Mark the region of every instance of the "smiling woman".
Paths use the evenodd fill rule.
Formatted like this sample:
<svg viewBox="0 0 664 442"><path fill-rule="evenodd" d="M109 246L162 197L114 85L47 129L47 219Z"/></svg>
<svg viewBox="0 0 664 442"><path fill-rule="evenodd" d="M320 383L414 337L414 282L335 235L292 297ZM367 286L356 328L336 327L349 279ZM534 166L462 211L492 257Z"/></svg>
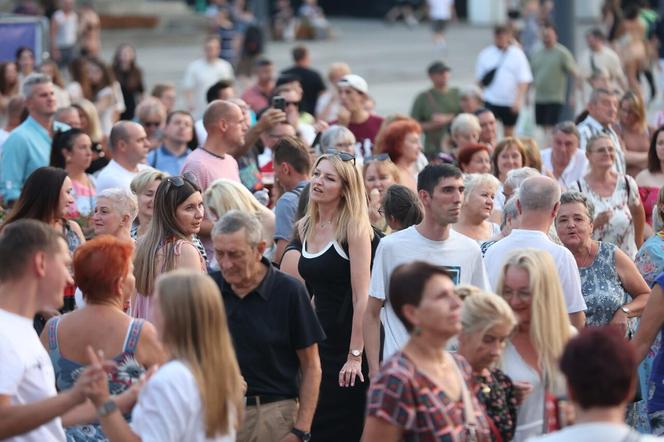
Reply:
<svg viewBox="0 0 664 442"><path fill-rule="evenodd" d="M206 261L193 243L193 235L199 232L204 212L203 200L199 186L191 175L186 174L183 176L169 177L162 180L157 189L154 201L154 212L147 233L138 240L134 263L137 293L132 300L130 312L134 317L152 320L151 305L155 279L161 274L178 268L188 268L206 273Z"/></svg>

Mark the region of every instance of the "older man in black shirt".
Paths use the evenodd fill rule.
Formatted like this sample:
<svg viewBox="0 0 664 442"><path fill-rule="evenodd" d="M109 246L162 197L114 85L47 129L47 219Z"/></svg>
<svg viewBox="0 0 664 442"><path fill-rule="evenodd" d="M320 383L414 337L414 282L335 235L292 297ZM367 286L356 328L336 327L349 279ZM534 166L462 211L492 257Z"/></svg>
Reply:
<svg viewBox="0 0 664 442"><path fill-rule="evenodd" d="M220 287L241 371L247 383L246 411L244 423L237 436L238 442L291 441L309 441L311 424L317 403L321 374L318 344L325 336L311 305L305 287L296 279L276 269L262 256L265 248L261 224L255 216L238 211L230 211L215 224L212 233L213 245L221 271L210 274ZM298 387L298 375L301 370L301 378Z"/></svg>

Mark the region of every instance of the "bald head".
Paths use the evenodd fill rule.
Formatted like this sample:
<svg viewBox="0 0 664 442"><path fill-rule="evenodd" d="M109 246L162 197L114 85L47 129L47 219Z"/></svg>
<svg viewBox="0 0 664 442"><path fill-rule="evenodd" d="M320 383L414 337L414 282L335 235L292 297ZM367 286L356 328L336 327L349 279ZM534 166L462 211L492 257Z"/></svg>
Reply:
<svg viewBox="0 0 664 442"><path fill-rule="evenodd" d="M520 207L524 212L533 211L552 211L560 199L560 187L556 181L546 176L533 176L525 180L520 187L518 198Z"/></svg>
<svg viewBox="0 0 664 442"><path fill-rule="evenodd" d="M228 120L237 115L238 114L242 114L241 108L235 103L225 100L213 100L207 107L203 116L203 123L206 130L210 132L219 121L220 120Z"/></svg>
<svg viewBox="0 0 664 442"><path fill-rule="evenodd" d="M114 124L110 133L109 140L110 147L111 151L115 151L119 145L120 141L128 142L130 138L132 128L133 129L138 129L143 127L139 124L131 121L125 120L121 120Z"/></svg>

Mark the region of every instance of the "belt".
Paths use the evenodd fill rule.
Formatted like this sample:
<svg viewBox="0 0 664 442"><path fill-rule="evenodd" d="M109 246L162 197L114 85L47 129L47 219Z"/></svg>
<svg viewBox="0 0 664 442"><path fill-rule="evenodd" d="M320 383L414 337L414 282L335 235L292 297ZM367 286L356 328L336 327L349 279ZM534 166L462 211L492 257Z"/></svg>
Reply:
<svg viewBox="0 0 664 442"><path fill-rule="evenodd" d="M269 395L271 396L249 396L245 397L245 402L246 406L250 406L263 405L280 401L297 399L293 397L283 396L275 396Z"/></svg>

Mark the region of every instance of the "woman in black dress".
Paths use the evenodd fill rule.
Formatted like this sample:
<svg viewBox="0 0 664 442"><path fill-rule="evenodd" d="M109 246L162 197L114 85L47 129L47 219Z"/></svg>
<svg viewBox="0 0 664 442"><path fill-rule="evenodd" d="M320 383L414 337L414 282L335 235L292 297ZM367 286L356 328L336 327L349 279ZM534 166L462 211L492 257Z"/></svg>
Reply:
<svg viewBox="0 0 664 442"><path fill-rule="evenodd" d="M372 252L378 240L375 236L369 220L367 201L362 178L355 165L355 158L348 153L336 152L320 156L314 164L307 212L298 224L299 234L303 241L302 254L298 266L299 272L312 293L317 314L327 337L320 345L322 376L319 399L312 427L312 441L359 441L363 429L367 389L369 381L366 362L363 355L362 321L367 302Z"/></svg>

